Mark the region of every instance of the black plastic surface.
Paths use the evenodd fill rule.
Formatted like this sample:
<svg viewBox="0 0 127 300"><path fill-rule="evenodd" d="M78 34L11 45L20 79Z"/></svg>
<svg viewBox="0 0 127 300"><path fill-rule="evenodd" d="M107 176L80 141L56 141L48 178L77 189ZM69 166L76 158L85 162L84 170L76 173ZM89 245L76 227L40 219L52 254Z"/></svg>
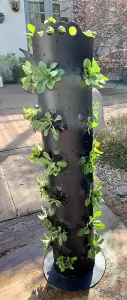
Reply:
<svg viewBox="0 0 127 300"><path fill-rule="evenodd" d="M80 273L81 263L80 259L82 258L82 269L87 268L87 261L88 243L91 238L92 234L81 237L78 236L78 231L88 223L89 217L93 212L91 204L87 209L85 206L85 199L87 199L89 195L89 191L92 180L92 174L89 176L84 176L79 162L82 155L88 155L92 148L92 133L89 135L83 125L83 120L86 125L88 116L91 116L92 112L92 87L85 87L84 83L81 83L81 78L83 70L83 62L85 58L92 59L93 53L93 39L85 36L81 31L79 27L76 23L72 22L68 24L64 22L59 22L55 24L51 23L38 25L37 30L44 30L44 34L41 38L36 34L33 41L33 47L34 59L37 61L45 61L47 64L51 62L57 62L59 67L65 69L65 74L60 82L58 82L53 90L46 90L43 94L38 97L39 106L41 110L42 114L44 114L48 111L61 115L65 124L67 125L67 129L60 133L59 141L54 141L52 134L43 139L44 149L52 155L57 152L62 158L68 162L67 168L61 172L58 177L50 176L50 187L53 194L56 190L61 190L67 199L61 208L57 208L55 216L52 220L53 225L57 226L58 223L62 228L66 227L68 238L67 242L61 247L57 244L53 245L55 261L59 255L64 255L79 256L79 267L77 273ZM46 30L49 25L55 28L55 34L51 36L46 35ZM60 26L64 26L66 29L66 33L60 36L56 29ZM76 27L77 31L76 36L71 36L68 31L71 26Z"/></svg>
<svg viewBox="0 0 127 300"><path fill-rule="evenodd" d="M43 267L45 276L48 281L49 284L60 290L69 291L67 292L82 291L87 290L91 288L97 284L101 279L104 274L105 270L105 259L103 254L101 253L97 254L95 258L95 263L93 269L94 270L89 271L85 276L78 278L68 278L64 277L64 273L61 273L61 275L55 270L54 265L53 251L51 249L46 256L44 261L44 265Z"/></svg>

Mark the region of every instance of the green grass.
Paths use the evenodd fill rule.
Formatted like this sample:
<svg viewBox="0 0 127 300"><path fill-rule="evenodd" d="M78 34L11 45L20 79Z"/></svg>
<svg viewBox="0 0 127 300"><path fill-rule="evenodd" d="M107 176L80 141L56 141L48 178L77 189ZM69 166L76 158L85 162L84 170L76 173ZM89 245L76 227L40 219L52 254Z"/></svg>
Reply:
<svg viewBox="0 0 127 300"><path fill-rule="evenodd" d="M105 153L101 156L101 160L105 163L107 163L112 167L116 169L121 169L127 171L127 116L117 116L117 118L112 118L109 120L107 125L105 129L99 134L97 139L98 139L101 144L101 145L100 149Z"/></svg>

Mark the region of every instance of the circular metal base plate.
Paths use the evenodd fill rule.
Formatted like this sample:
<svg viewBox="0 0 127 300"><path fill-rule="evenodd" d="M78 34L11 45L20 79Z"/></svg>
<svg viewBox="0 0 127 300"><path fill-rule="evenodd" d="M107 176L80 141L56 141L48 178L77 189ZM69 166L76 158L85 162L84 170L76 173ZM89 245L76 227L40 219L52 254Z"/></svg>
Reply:
<svg viewBox="0 0 127 300"><path fill-rule="evenodd" d="M92 271L88 272L84 277L79 278L66 278L64 277L55 270L54 265L53 251L51 249L47 254L44 261L44 274L49 284L58 289L61 290L72 292L77 291L82 291L87 290L91 288L97 284L103 276L105 271L105 259L103 254L101 253L97 254L95 258L95 263Z"/></svg>

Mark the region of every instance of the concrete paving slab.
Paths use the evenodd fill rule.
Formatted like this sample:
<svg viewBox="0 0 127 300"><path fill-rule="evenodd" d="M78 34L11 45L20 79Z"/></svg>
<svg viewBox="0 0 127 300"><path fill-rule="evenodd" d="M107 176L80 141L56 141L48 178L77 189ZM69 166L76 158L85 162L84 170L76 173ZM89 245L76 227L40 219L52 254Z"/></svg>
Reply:
<svg viewBox="0 0 127 300"><path fill-rule="evenodd" d="M10 219L16 217L16 209L10 194L9 190L5 181L4 178L1 178L0 181L0 221L7 220L5 219Z"/></svg>
<svg viewBox="0 0 127 300"><path fill-rule="evenodd" d="M21 85L5 85L0 91L0 110L3 110L15 108L30 107L34 107L34 106L37 102L37 95L35 94L31 94L23 90Z"/></svg>
<svg viewBox="0 0 127 300"><path fill-rule="evenodd" d="M28 168L25 168L25 170L21 167L22 168L17 168L17 171L14 171L14 170L11 172L7 171L9 172L5 174L5 178L8 183L9 188L18 187L20 185L28 184L32 185L36 185L36 181L37 177L42 175L44 169L43 166L36 166L36 168L33 167L35 166L31 166L31 169L30 166L28 170Z"/></svg>
<svg viewBox="0 0 127 300"><path fill-rule="evenodd" d="M11 197L13 201L16 211L17 216L25 215L31 213L35 212L39 210L43 201L40 197L39 191L39 187L37 184L37 177L42 175L44 169L42 165L32 164L31 164L29 160L29 156L31 153L31 149L27 149L25 147L22 151L22 149L15 151L7 151L6 154L2 155L1 162L1 167L3 175L10 192ZM4 204L5 206L9 206L8 205L5 198ZM6 215L6 219L8 219L12 216L8 215ZM1 205L1 209L3 212L2 203ZM2 152L1 154L0 152L0 158L1 156ZM3 220L3 218L1 219L0 217L0 220Z"/></svg>
<svg viewBox="0 0 127 300"><path fill-rule="evenodd" d="M10 188L10 192L16 207L17 215L20 216L26 215L31 213L36 212L40 210L42 203L43 205L45 201L40 197L39 186L36 184L36 180L33 184L29 184L19 185L16 190L16 187Z"/></svg>
<svg viewBox="0 0 127 300"><path fill-rule="evenodd" d="M26 224L24 218L20 218L19 224L14 224L15 220L11 220L10 222L4 222L4 226L3 231L7 232L7 227L12 224L12 230L10 230L10 238L12 237L15 230L17 237L19 231L21 237L21 231L26 234L27 244L23 247L15 249L1 255L0 264L0 300L6 300L9 296L9 300L70 300L68 299L78 300L127 300L127 283L126 272L127 254L126 250L127 244L127 230L120 221L117 225L116 224L114 229L110 229L104 233L105 242L103 247L106 260L106 271L104 276L100 282L94 288L87 292L73 293L60 292L49 286L45 280L42 271L42 265L44 254L41 243L38 242L33 239L34 243L32 243L31 229L36 223L36 219L31 219L26 231L25 226ZM104 218L107 220L106 225L108 225L109 221L107 214L107 208L104 213ZM30 232L30 240L28 236L28 227ZM43 232L43 228L40 224L42 232ZM6 245L10 245L8 241ZM1 234L1 227L0 232Z"/></svg>
<svg viewBox="0 0 127 300"><path fill-rule="evenodd" d="M26 216L21 217L6 221L0 223L0 253L4 253L7 251L12 251L17 248L23 247L24 245L33 244L38 244L40 240L43 236L44 229L42 225L40 223L40 219L37 217L40 213L41 212L37 213Z"/></svg>
<svg viewBox="0 0 127 300"><path fill-rule="evenodd" d="M37 133L33 133L32 129L28 126L20 127L14 127L16 128L10 126L10 128L6 128L2 130L0 130L0 151L5 151L17 148L25 147L29 147L36 144L37 142L41 140L41 136L39 132Z"/></svg>

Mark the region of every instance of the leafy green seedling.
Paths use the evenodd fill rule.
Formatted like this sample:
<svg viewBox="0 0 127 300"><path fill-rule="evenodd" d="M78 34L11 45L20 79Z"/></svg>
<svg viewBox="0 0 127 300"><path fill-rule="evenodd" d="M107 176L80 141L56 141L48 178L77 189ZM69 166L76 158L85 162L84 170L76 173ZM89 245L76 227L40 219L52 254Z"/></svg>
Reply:
<svg viewBox="0 0 127 300"><path fill-rule="evenodd" d="M56 82L60 81L65 72L64 70L60 68L56 68L57 64L56 62L50 64L50 66L48 67L45 62L41 61L38 66L36 65L32 65L30 62L26 61L26 62L22 67L26 75L26 77L22 78L21 82L23 83L23 87L26 91L31 85L33 93L36 89L37 91L37 93L40 94L44 93L46 87L50 89L53 89L56 83Z"/></svg>
<svg viewBox="0 0 127 300"><path fill-rule="evenodd" d="M23 66L22 64L22 68L23 70L26 75L26 76L21 79L21 81L23 85L24 86L22 86L24 90L28 90L29 87L32 87L32 92L33 94L36 89L36 83L34 81L34 75L32 70L32 66L30 62L28 61L27 60Z"/></svg>
<svg viewBox="0 0 127 300"><path fill-rule="evenodd" d="M51 237L47 236L49 235L44 234L45 239L41 240L43 243L45 252L46 251L48 251L50 247L52 242Z"/></svg>
<svg viewBox="0 0 127 300"><path fill-rule="evenodd" d="M67 241L67 232L63 230L59 225L58 228L59 229L54 230L52 233L52 241L58 241L59 246L62 246L63 243Z"/></svg>
<svg viewBox="0 0 127 300"><path fill-rule="evenodd" d="M90 188L90 193L89 198L85 201L85 205L87 208L90 204L90 202L93 206L94 207L97 209L104 203L104 201L102 197L102 193L101 190L102 186L100 181L98 181L94 188L95 189Z"/></svg>
<svg viewBox="0 0 127 300"><path fill-rule="evenodd" d="M100 246L104 241L104 239L102 238L100 238L100 236L96 230L94 232L94 239L91 240L88 245L90 248L88 251L88 258L93 259L94 259L96 255L100 252L101 252L101 248Z"/></svg>
<svg viewBox="0 0 127 300"><path fill-rule="evenodd" d="M93 171L96 167L95 163L99 160L101 154L103 154L103 152L102 152L97 148L101 145L100 144L95 138L93 142L93 147L91 153L90 151L89 157L85 156L87 157L82 156L80 160L80 164L82 169L82 171L85 175L89 175L88 174L93 172Z"/></svg>
<svg viewBox="0 0 127 300"><path fill-rule="evenodd" d="M52 17L49 17L48 19L44 21L44 24L46 24L50 22L54 23L55 24L56 23L56 19Z"/></svg>
<svg viewBox="0 0 127 300"><path fill-rule="evenodd" d="M67 162L66 162L62 160L61 160L57 162L53 161L53 160L49 155L47 152L43 152L43 157L42 157L36 162L40 162L38 163L45 165L47 167L44 173L44 176L47 177L51 175L58 176L59 172L61 172L63 168L64 169L66 166L67 168Z"/></svg>
<svg viewBox="0 0 127 300"><path fill-rule="evenodd" d="M93 217L91 216L89 217L89 221L86 227L83 228L79 230L78 235L81 236L85 235L90 234L92 228L95 228L93 227L100 229L100 230L104 230L105 228L105 224L103 224L100 220L96 220L96 218L101 216L102 214L102 212L100 211L96 211L95 213L94 211Z"/></svg>
<svg viewBox="0 0 127 300"><path fill-rule="evenodd" d="M32 154L30 155L30 159L29 157L31 163L38 163L40 160L41 155L42 157L43 149L41 145L37 145L33 148L35 149L32 149Z"/></svg>
<svg viewBox="0 0 127 300"><path fill-rule="evenodd" d="M57 63L55 62L50 64L50 66L48 67L45 62L41 61L40 63L39 61L39 66L32 66L32 70L34 74L33 80L37 88L37 93L40 94L44 93L44 92L47 86L48 89L53 89L56 83L62 79L60 78L64 75L65 71L63 69L57 68Z"/></svg>
<svg viewBox="0 0 127 300"><path fill-rule="evenodd" d="M91 130L93 128L99 127L97 126L99 125L98 118L98 113L99 115L98 110L99 106L99 102L97 102L93 107L93 116L92 117L88 117L88 120L87 125L86 123L88 130L89 135Z"/></svg>
<svg viewBox="0 0 127 300"><path fill-rule="evenodd" d="M26 35L29 39L28 46L32 46L32 37L34 36L36 29L36 27L32 24L27 24L27 28L29 31L30 32L25 32ZM43 32L44 33L42 29L41 31L39 31L37 32L38 36L43 36Z"/></svg>
<svg viewBox="0 0 127 300"><path fill-rule="evenodd" d="M50 198L49 197L49 201L48 201L50 205L56 205L58 207L62 206L62 203L58 200Z"/></svg>
<svg viewBox="0 0 127 300"><path fill-rule="evenodd" d="M61 272L64 272L66 270L74 270L74 264L77 259L77 257L70 257L60 256L57 260L56 264L59 268Z"/></svg>
<svg viewBox="0 0 127 300"><path fill-rule="evenodd" d="M41 178L42 177L38 177L37 180L37 182L40 187L40 194L41 198L47 199L48 195L47 189L48 187L47 181L46 180Z"/></svg>
<svg viewBox="0 0 127 300"><path fill-rule="evenodd" d="M85 36L95 38L97 33L96 31L86 30L88 31L84 31L83 33Z"/></svg>
<svg viewBox="0 0 127 300"><path fill-rule="evenodd" d="M30 108L23 108L24 116L24 118L30 121L31 122L35 119L38 113L38 109Z"/></svg>
<svg viewBox="0 0 127 300"><path fill-rule="evenodd" d="M47 238L46 239L46 240L42 240L43 244L44 242L45 249L46 251L50 247L51 243L56 242L58 242L59 246L62 246L63 243L67 241L67 235L65 231L64 231L59 225L58 230L54 227L52 226L51 222L47 220L47 216L45 215L41 216L39 216L39 217L41 221L44 225L47 230L50 231L51 231L51 236ZM46 244L48 243L46 241L48 240L49 241L50 238L50 243Z"/></svg>
<svg viewBox="0 0 127 300"><path fill-rule="evenodd" d="M58 140L59 136L59 129L58 131L55 127L56 122L63 120L61 119L63 118L59 115L57 115L54 119L52 116L48 111L45 115L45 116L39 119L37 119L38 114L39 110L38 109L28 108L29 109L25 108L23 109L24 113L24 118L30 121L30 123L34 131L37 131L35 130L39 129L44 132L44 136L46 137L50 133L52 134L55 140Z"/></svg>
<svg viewBox="0 0 127 300"><path fill-rule="evenodd" d="M94 85L100 87L101 89L107 80L108 82L108 78L101 74L100 72L101 70L99 66L93 57L92 62L88 59L85 59L83 63L84 71L83 79L85 80L86 85L91 86L89 85L94 86Z"/></svg>
<svg viewBox="0 0 127 300"><path fill-rule="evenodd" d="M30 125L31 125L33 130L36 131L39 127L39 121L41 121L37 119L39 111L38 109L28 108L23 108L24 116L24 118L30 121Z"/></svg>
<svg viewBox="0 0 127 300"><path fill-rule="evenodd" d="M39 121L38 119L38 123L36 123L35 129L37 130L38 128L45 133L44 134L45 137L48 136L49 133L53 133L52 134L55 140L58 140L59 136L59 131L55 129L55 126L54 126L57 121L61 121L62 119L63 118L59 115L57 115L55 119L53 118L52 117L50 113L48 111L45 115L45 117L40 119Z"/></svg>
<svg viewBox="0 0 127 300"><path fill-rule="evenodd" d="M60 207L62 204L59 200L50 198L48 194L48 185L46 179L44 179L40 177L38 177L37 180L37 182L40 187L40 194L41 198L43 198L47 200L48 200L49 205L51 206L56 205L58 207Z"/></svg>

